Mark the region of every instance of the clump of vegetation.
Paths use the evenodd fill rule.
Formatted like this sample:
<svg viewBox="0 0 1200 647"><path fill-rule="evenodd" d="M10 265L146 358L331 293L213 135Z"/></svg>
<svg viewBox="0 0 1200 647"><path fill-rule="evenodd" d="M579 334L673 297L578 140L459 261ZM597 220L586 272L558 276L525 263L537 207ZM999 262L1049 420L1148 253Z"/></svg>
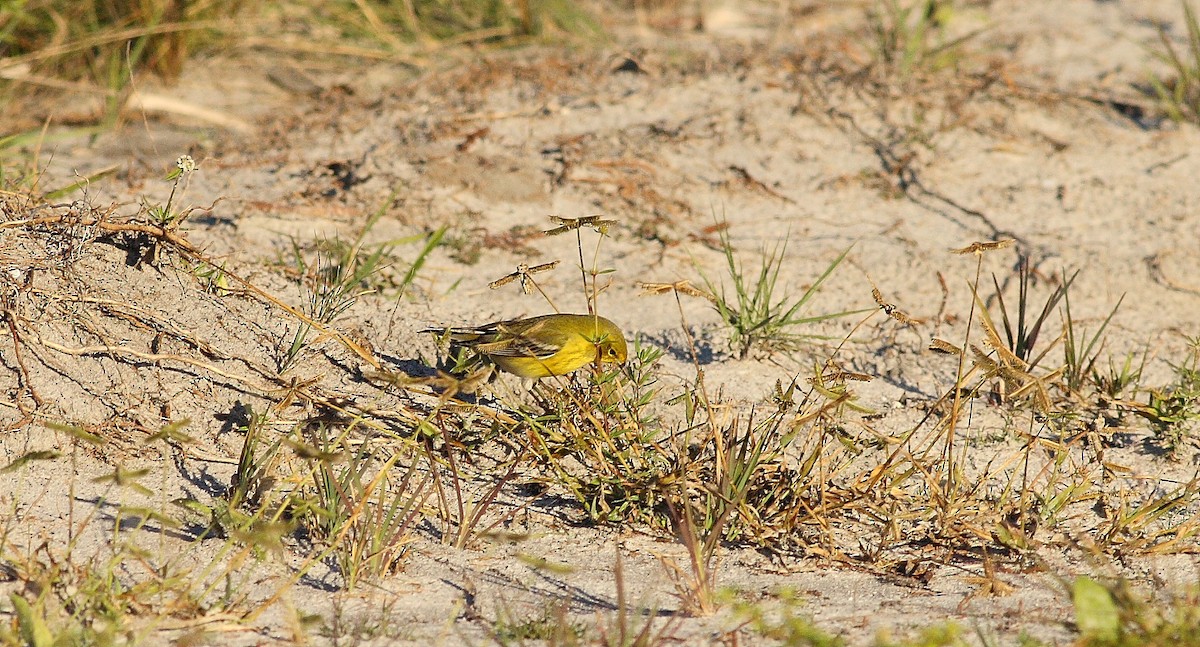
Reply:
<svg viewBox="0 0 1200 647"><path fill-rule="evenodd" d="M819 335L795 332L797 328L858 313L863 311L848 311L820 314L808 314L810 303L825 282L843 261L850 250L840 253L798 298L789 298L783 294L787 290L778 281L786 260L787 240L768 251L764 249L757 273L749 274L737 257L725 227L720 227L720 243L734 296L728 296L724 282L700 272L708 293L698 293L708 299L728 327L730 347L744 360L753 349L794 351L803 340L820 339Z"/></svg>
<svg viewBox="0 0 1200 647"><path fill-rule="evenodd" d="M567 33L598 34L600 29L594 18L576 3L563 0L532 2L525 0L475 0L452 2L426 0L398 3L369 0L364 2L343 2L309 5L307 9L318 13L322 21L340 25L345 35L352 38L365 39L391 46L407 43L432 43L442 41L502 41L537 35L556 30Z"/></svg>
<svg viewBox="0 0 1200 647"><path fill-rule="evenodd" d="M266 23L280 18L264 4L221 0L178 2L171 0L42 0L6 3L0 23L0 40L4 45L0 88L1 116L15 121L38 104L10 100L26 97L45 97L62 92L103 97L104 107L96 112L97 123L107 128L117 123L131 84L139 73L150 72L172 80L181 74L194 53L235 47L246 41L241 26L248 22ZM286 21L274 27L275 37L261 40L256 46L311 53L412 60L424 51L446 43L482 42L505 43L554 33L596 38L603 32L592 15L569 0L490 0L390 2L362 0L353 2L301 2L290 5ZM301 25L303 39L287 37L295 25ZM325 43L318 34L337 34Z"/></svg>
<svg viewBox="0 0 1200 647"><path fill-rule="evenodd" d="M1169 117L1177 121L1187 121L1200 124L1200 24L1194 11L1187 0L1180 0L1183 11L1187 42L1181 53L1172 42L1166 31L1160 31L1161 50L1154 53L1156 57L1168 65L1173 75L1171 78L1151 77L1150 82L1162 108Z"/></svg>
<svg viewBox="0 0 1200 647"><path fill-rule="evenodd" d="M1148 401L1145 405L1137 406L1134 411L1149 421L1158 441L1171 452L1175 452L1182 443L1194 437L1193 430L1200 418L1200 337L1188 339L1188 347L1182 360L1171 364L1176 379L1168 385L1147 390Z"/></svg>
<svg viewBox="0 0 1200 647"><path fill-rule="evenodd" d="M179 3L168 0L45 0L40 2L12 3L5 8L11 11L4 23L6 56L17 57L7 65L19 62L30 64L32 74L74 81L86 80L103 87L120 87L120 79L132 69L147 69L168 77L178 76L191 54L215 43L215 32L233 25L229 21L245 4L231 0L213 0L201 3Z"/></svg>
<svg viewBox="0 0 1200 647"><path fill-rule="evenodd" d="M901 81L907 80L920 71L934 71L952 66L961 58L960 46L977 34L973 33L951 39L945 36L945 27L955 14L954 2L942 0L917 0L906 6L898 0L879 0L867 14L872 40L870 49L878 65Z"/></svg>

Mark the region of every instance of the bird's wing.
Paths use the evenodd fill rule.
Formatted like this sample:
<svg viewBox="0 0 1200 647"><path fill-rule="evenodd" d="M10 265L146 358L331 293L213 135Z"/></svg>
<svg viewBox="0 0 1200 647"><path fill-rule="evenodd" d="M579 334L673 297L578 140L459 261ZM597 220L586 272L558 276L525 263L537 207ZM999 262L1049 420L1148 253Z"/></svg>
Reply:
<svg viewBox="0 0 1200 647"><path fill-rule="evenodd" d="M494 324L493 340L488 342L472 344L477 350L491 355L511 357L525 357L545 359L559 352L570 336L547 326L547 322L541 321L530 325L520 325L525 322L501 322Z"/></svg>

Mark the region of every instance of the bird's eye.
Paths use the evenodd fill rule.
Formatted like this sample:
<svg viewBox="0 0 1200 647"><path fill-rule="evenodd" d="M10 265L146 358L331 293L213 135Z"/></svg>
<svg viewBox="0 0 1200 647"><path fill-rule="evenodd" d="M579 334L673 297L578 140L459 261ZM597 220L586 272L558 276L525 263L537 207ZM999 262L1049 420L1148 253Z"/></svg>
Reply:
<svg viewBox="0 0 1200 647"><path fill-rule="evenodd" d="M608 355L616 357L617 353L615 349L616 348L611 347L608 350Z"/></svg>

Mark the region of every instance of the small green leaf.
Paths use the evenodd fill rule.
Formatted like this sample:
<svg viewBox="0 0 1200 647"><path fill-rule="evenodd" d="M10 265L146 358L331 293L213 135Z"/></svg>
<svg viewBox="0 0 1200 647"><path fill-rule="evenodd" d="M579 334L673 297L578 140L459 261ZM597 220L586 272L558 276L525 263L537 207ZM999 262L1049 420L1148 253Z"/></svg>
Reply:
<svg viewBox="0 0 1200 647"><path fill-rule="evenodd" d="M9 473L17 470L28 463L37 460L52 460L59 457L61 453L51 450L35 450L24 454L11 462L3 468L0 468L0 473Z"/></svg>
<svg viewBox="0 0 1200 647"><path fill-rule="evenodd" d="M32 647L51 647L54 643L53 635L46 623L42 614L34 609L25 598L14 593L10 595L10 599L19 621L21 635L26 644Z"/></svg>
<svg viewBox="0 0 1200 647"><path fill-rule="evenodd" d="M48 422L45 426L56 431L65 433L85 442L95 445L102 445L106 443L105 439L78 426L54 422Z"/></svg>
<svg viewBox="0 0 1200 647"><path fill-rule="evenodd" d="M1103 586L1088 577L1080 577L1075 580L1073 587L1073 599L1076 615L1076 623L1081 635L1085 638L1113 644L1119 639L1120 621L1116 604L1110 591Z"/></svg>

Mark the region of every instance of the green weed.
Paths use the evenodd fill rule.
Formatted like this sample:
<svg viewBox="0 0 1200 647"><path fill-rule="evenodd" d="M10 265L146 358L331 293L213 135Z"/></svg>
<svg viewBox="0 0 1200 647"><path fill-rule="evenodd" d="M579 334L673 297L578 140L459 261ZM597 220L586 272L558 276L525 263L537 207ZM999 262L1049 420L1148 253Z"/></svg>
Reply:
<svg viewBox="0 0 1200 647"><path fill-rule="evenodd" d="M771 600L751 602L734 598L730 602L731 612L743 625L743 630L773 641L788 647L842 647L846 644L844 640L817 627L810 619L799 613L804 601L792 590L786 589L771 593Z"/></svg>
<svg viewBox="0 0 1200 647"><path fill-rule="evenodd" d="M766 350L794 350L802 340L819 338L815 335L792 332L796 328L863 312L862 310L812 315L804 315L810 303L825 282L846 257L850 250L845 250L833 260L820 276L796 299L792 300L779 294L784 291L778 280L786 258L787 240L768 251L764 249L757 273L749 275L735 253L726 229L720 230L720 241L726 265L726 270L732 284L733 298L728 297L724 284L701 272L701 276L707 288L709 300L729 329L731 348L743 359L748 357L752 349L759 348Z"/></svg>
<svg viewBox="0 0 1200 647"><path fill-rule="evenodd" d="M292 257L295 274L300 277L306 315L319 324L330 324L357 302L361 297L378 289L375 280L390 258L393 250L392 243L381 243L368 250L364 239L386 211L386 206L393 201L390 197L381 207L369 216L354 240L347 243L337 238L319 243L316 247L314 262L307 261L299 244L293 241ZM424 244L402 277L394 284L397 290L397 299L403 298L411 287L429 255L440 244L445 231L443 227L424 237ZM300 321L291 336L291 341L281 355L278 365L279 372L284 373L295 364L308 344L314 326Z"/></svg>
<svg viewBox="0 0 1200 647"><path fill-rule="evenodd" d="M1180 444L1191 437L1191 429L1200 418L1200 337L1188 338L1188 347L1184 359L1177 364L1170 364L1176 375L1173 383L1157 388L1148 389L1148 404L1135 407L1134 411L1148 420L1159 442L1173 453Z"/></svg>
<svg viewBox="0 0 1200 647"><path fill-rule="evenodd" d="M1159 33L1162 49L1153 54L1169 66L1174 76L1173 78L1151 77L1150 82L1162 108L1171 119L1178 121L1187 121L1200 124L1200 24L1194 11L1186 0L1181 0L1187 37L1187 43L1183 52L1177 51L1164 30Z"/></svg>
<svg viewBox="0 0 1200 647"><path fill-rule="evenodd" d="M318 540L326 543L342 577L345 589L355 589L362 581L378 579L397 572L407 554L413 530L424 518L424 504L433 493L431 472L417 460L409 457L407 466L402 467L403 453L369 442L350 442L349 434L353 427L344 427L340 433L335 433L336 427L317 423L306 432L313 445L303 454L313 461L311 472L313 497L292 502L295 509L302 500L306 514L302 516Z"/></svg>
<svg viewBox="0 0 1200 647"><path fill-rule="evenodd" d="M1092 380L1102 394L1111 399L1115 400L1120 398L1127 392L1138 390L1148 356L1148 352L1141 353L1141 360L1137 361L1137 354L1129 351L1118 365L1110 356L1107 366L1103 373L1099 367L1093 367Z"/></svg>
<svg viewBox="0 0 1200 647"><path fill-rule="evenodd" d="M1103 341L1105 332L1124 299L1123 295L1089 339L1084 343L1071 314L1070 305L1069 290L1063 290L1064 314L1064 362L1063 379L1068 392L1079 393L1089 378L1097 385L1101 387L1096 366L1103 349ZM1110 375L1114 378L1107 383L1108 389L1116 389L1118 393L1126 387L1132 376L1129 357L1124 368L1114 375L1110 358Z"/></svg>
<svg viewBox="0 0 1200 647"><path fill-rule="evenodd" d="M152 222L166 229L176 229L190 213L192 209L180 210L175 203L176 193L183 194L179 184L183 183L185 188L187 182L196 170L196 163L188 154L178 158L174 167L164 179L173 183L166 205L156 205L144 204L145 211Z"/></svg>
<svg viewBox="0 0 1200 647"><path fill-rule="evenodd" d="M310 264L304 258L298 245L293 245L295 260L303 275L302 288L305 296L304 313L320 324L329 324L356 303L358 299L372 291L364 286L369 278L378 271L387 249L378 246L373 252L362 254L360 246L346 245L335 239L329 244L318 247L315 262ZM306 322L300 322L292 336L291 342L279 360L278 369L282 374L293 366L307 345L313 327Z"/></svg>
<svg viewBox="0 0 1200 647"><path fill-rule="evenodd" d="M1069 277L1064 276L1050 291L1042 303L1041 309L1034 313L1031 289L1037 275L1028 258L1022 255L1018 261L1017 279L1018 285L1018 297L1015 312L1011 318L998 280L993 273L994 296L1000 312L1008 351L1022 362L1027 370L1033 370L1060 339L1056 338L1035 354L1043 328L1051 314L1067 294L1078 273L1074 273Z"/></svg>
<svg viewBox="0 0 1200 647"><path fill-rule="evenodd" d="M954 2L942 0L917 0L905 6L898 0L880 0L867 14L872 40L870 49L878 64L901 80L907 80L920 70L934 71L954 66L961 57L960 46L974 36L975 32L953 39L947 39L944 34L946 24L955 14Z"/></svg>
<svg viewBox="0 0 1200 647"><path fill-rule="evenodd" d="M117 464L111 472L91 480L105 486L96 506L80 514L74 510L75 500L72 496L65 541L43 541L31 548L20 549L9 541L14 527L24 521L24 513L14 509L0 530L0 568L6 579L20 584L7 598L12 607L12 622L0 626L0 645L100 645L144 642L170 627L199 617L233 619L229 612L240 603L240 581L233 575L233 567L222 561L234 542L230 540L208 568L197 570L181 565L191 551L168 554L156 553L137 542L139 536L181 532L186 526L164 510L122 504L121 495L124 491L140 497L153 496L153 491L143 482L149 470L128 470ZM73 445L105 446L106 440L79 427L55 424L54 428L71 436ZM188 438L180 431L184 422L167 426L147 442L184 443ZM33 463L27 460L7 467L6 478L22 478L14 473ZM85 554L82 537L99 535L100 541ZM110 511L111 532L95 528L105 516L102 510ZM225 595L213 596L215 582L226 586ZM64 485L74 492L77 485L73 481Z"/></svg>
<svg viewBox="0 0 1200 647"><path fill-rule="evenodd" d="M597 36L602 32L594 17L576 3L560 0L533 2L525 0L471 0L452 2L425 0L397 3L370 0L357 2L342 2L310 6L321 22L339 26L347 37L379 43L392 50L400 49L405 43L435 44L441 42L504 42L520 37L534 36L554 30L571 34Z"/></svg>
<svg viewBox="0 0 1200 647"><path fill-rule="evenodd" d="M567 616L570 604L566 601L558 601L547 605L540 613L520 617L508 609L503 607L499 610L497 618L493 621L491 629L491 638L498 645L504 646L534 643L554 646L583 645L587 628L581 623L571 621Z"/></svg>
<svg viewBox="0 0 1200 647"><path fill-rule="evenodd" d="M0 22L0 41L5 44L5 60L1 66L19 71L0 82L0 97L9 99L61 90L82 92L103 97L105 104L102 120L108 127L115 123L125 97L124 91L137 73L146 69L171 79L179 75L193 52L212 47L221 41L220 32L233 26L230 20L244 4L227 0L183 4L164 0L49 0L41 2L5 2L5 19ZM22 106L21 102L0 101L0 105Z"/></svg>

